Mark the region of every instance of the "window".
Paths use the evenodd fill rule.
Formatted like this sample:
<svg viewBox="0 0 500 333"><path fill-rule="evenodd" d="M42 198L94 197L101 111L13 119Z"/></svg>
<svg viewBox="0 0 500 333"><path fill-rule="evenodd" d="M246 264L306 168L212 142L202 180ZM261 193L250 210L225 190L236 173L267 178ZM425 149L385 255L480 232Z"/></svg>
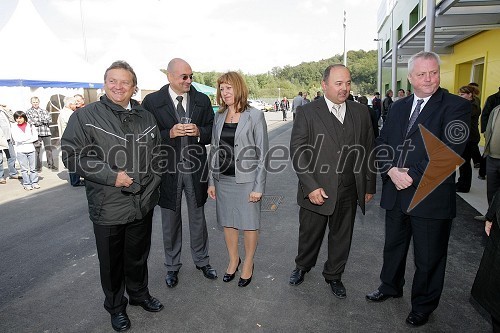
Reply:
<svg viewBox="0 0 500 333"><path fill-rule="evenodd" d="M410 13L409 16L409 30L410 30L417 24L419 20L418 9L418 3Z"/></svg>
<svg viewBox="0 0 500 333"><path fill-rule="evenodd" d="M473 61L472 66L471 78L470 82L475 82L481 85L483 80L484 66L484 58L480 58Z"/></svg>

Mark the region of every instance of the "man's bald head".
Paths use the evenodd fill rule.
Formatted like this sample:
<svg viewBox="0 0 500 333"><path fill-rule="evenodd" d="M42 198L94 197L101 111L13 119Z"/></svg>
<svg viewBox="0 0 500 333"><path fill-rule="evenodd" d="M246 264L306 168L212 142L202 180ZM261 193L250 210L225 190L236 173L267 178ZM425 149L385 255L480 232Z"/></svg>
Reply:
<svg viewBox="0 0 500 333"><path fill-rule="evenodd" d="M173 91L179 95L189 92L191 86L193 73L191 68L189 64L184 60L180 58L174 58L168 63L167 70L167 76L171 87Z"/></svg>

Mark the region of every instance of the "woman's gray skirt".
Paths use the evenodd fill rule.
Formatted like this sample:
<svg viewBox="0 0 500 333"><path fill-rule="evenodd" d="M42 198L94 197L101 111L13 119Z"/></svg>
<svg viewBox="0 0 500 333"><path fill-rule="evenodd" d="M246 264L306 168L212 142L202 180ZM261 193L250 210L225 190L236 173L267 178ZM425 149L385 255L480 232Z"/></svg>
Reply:
<svg viewBox="0 0 500 333"><path fill-rule="evenodd" d="M256 230L260 229L261 201L255 203L249 202L249 196L253 187L253 183L236 183L235 177L220 175L219 181L215 180L216 196L216 211L218 224L222 227L229 227L241 230Z"/></svg>

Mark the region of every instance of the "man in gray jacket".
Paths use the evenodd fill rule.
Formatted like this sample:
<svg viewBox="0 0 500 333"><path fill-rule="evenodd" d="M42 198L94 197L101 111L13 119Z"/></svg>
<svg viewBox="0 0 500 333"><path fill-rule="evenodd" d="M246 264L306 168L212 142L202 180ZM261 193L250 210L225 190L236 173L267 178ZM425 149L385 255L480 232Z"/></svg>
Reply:
<svg viewBox="0 0 500 333"><path fill-rule="evenodd" d="M158 168L160 162L154 151L160 143L160 132L152 115L141 107L137 101L130 99L137 89L137 78L129 64L123 61L116 61L106 70L104 78L105 94L98 102L92 103L72 114L62 137L63 162L70 172L76 172L86 179L86 188L90 218L93 223L100 266L101 283L105 296L104 307L111 315L112 328L117 331L124 331L130 328L130 321L125 310L128 303L141 306L148 312L157 312L163 310L163 304L149 294L147 261L150 249L153 210L158 201L160 178ZM126 289L130 301L123 295Z"/></svg>

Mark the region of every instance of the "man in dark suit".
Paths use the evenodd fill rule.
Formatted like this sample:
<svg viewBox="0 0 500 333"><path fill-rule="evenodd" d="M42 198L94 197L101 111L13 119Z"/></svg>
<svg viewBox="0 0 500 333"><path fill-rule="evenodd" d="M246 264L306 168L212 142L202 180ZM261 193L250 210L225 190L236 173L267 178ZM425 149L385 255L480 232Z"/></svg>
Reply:
<svg viewBox="0 0 500 333"><path fill-rule="evenodd" d="M418 124L422 126L460 156L468 140L471 111L471 105L469 101L440 89L440 60L438 55L432 52L419 52L408 61L408 79L414 90L414 94L394 102L386 122L377 141L378 156L385 154L384 163L379 163L383 185L381 201L381 207L386 209L385 229L386 233L383 257L383 266L380 276L382 283L378 289L365 296L369 301L380 302L391 297L395 298L402 297L407 254L412 235L416 270L414 275L411 298L412 308L405 322L413 326L419 326L426 323L430 314L437 308L443 288L449 238L452 220L456 214L455 173L451 173L444 181L421 181L428 165L434 166L429 161L433 156L442 154L442 150L438 150L425 146ZM412 209L408 209L417 189L425 191L428 186L431 193ZM449 167L453 170L455 165L447 166L446 161L438 166L440 170ZM454 135L462 132L464 137ZM434 174L436 170L426 170Z"/></svg>
<svg viewBox="0 0 500 333"><path fill-rule="evenodd" d="M393 97L393 91L389 89L390 90L387 90L385 97L382 102L381 115L383 122L384 124L385 122L390 109L393 102L392 95Z"/></svg>
<svg viewBox="0 0 500 333"><path fill-rule="evenodd" d="M372 100L372 105L373 109L376 113L377 119L377 123L380 118L381 114L382 104L380 97L380 93L379 92L375 92L374 97Z"/></svg>
<svg viewBox="0 0 500 333"><path fill-rule="evenodd" d="M315 266L327 224L329 228L328 245L328 258L324 265L323 276L337 298L346 298L346 290L341 280L349 254L357 203L364 213L365 205L372 197L375 192L375 178L373 161L371 153L374 139L370 114L365 105L347 100L351 84L351 73L345 66L338 64L327 67L323 75L322 86L325 96L297 108L296 119L292 130L290 146L293 165L299 179L297 201L300 207L299 216L299 233L298 254L295 260L296 264L288 282L292 285L298 285L303 282L305 274Z"/></svg>
<svg viewBox="0 0 500 333"><path fill-rule="evenodd" d="M208 235L204 211L204 206L206 202L208 185L207 178L208 171L206 145L210 143L214 116L210 100L206 95L197 91L191 86L193 75L190 65L182 59L174 58L169 63L167 69L167 76L170 83L159 90L146 96L142 105L155 116L161 132L163 152L166 156L166 170L162 175L162 182L160 188L160 201L165 255L167 271L166 281L167 287L174 288L178 282L178 272L181 266L182 229L181 206L182 192L186 195L188 211L191 249L191 254L197 269L201 270L207 279L217 279L217 272L209 265L208 244Z"/></svg>

